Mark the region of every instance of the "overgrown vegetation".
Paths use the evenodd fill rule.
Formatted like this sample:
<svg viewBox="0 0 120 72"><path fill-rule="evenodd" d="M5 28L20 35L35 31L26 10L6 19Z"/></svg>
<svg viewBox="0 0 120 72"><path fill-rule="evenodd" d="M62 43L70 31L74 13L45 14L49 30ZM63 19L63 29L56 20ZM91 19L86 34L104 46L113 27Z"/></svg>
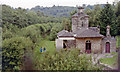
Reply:
<svg viewBox="0 0 120 72"><path fill-rule="evenodd" d="M103 67L100 67L100 66L96 64L92 64L91 56L87 56L86 54L81 54L80 56L80 50L75 48L67 51L63 50L62 50L58 52L56 51L52 54L51 55L49 51L42 54L41 54L40 58L35 57L36 61L35 62L35 69L38 70L99 70Z"/></svg>

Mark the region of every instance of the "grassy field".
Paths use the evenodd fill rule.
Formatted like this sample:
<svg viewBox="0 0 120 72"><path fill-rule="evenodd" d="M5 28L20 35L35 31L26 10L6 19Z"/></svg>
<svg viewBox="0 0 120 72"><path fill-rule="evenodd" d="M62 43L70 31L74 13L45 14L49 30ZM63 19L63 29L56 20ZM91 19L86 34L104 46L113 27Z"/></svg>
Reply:
<svg viewBox="0 0 120 72"><path fill-rule="evenodd" d="M117 53L113 53L116 54L111 58L106 58L100 59L100 62L106 64L110 65L111 67L116 68L118 67L118 54Z"/></svg>
<svg viewBox="0 0 120 72"><path fill-rule="evenodd" d="M47 53L48 51L52 53L56 50L55 45L55 41L43 41L41 45L43 49L45 46Z"/></svg>
<svg viewBox="0 0 120 72"><path fill-rule="evenodd" d="M117 41L116 46L117 44L117 48L120 47L120 36L116 36Z"/></svg>
<svg viewBox="0 0 120 72"><path fill-rule="evenodd" d="M45 54L44 53L50 52L51 55L54 51L55 53L56 48L55 47L55 41L49 41L43 40L45 41L41 41L41 42L34 50L34 55L35 61L41 59L42 59L43 56L41 56ZM41 53L41 47L44 48L45 47L46 48L46 52Z"/></svg>

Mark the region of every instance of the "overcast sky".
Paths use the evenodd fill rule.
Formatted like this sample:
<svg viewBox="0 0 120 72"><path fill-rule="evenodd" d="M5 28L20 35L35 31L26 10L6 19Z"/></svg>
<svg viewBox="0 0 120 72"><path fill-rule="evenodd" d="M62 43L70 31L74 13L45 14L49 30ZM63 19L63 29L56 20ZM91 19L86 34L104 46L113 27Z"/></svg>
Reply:
<svg viewBox="0 0 120 72"><path fill-rule="evenodd" d="M4 4L9 5L15 8L19 7L26 8L30 8L34 7L38 5L46 7L46 6L49 7L53 6L54 5L59 6L57 5L62 6L73 6L85 4L92 4L90 5L97 4L105 4L107 1L112 4L114 0L0 0L0 4Z"/></svg>

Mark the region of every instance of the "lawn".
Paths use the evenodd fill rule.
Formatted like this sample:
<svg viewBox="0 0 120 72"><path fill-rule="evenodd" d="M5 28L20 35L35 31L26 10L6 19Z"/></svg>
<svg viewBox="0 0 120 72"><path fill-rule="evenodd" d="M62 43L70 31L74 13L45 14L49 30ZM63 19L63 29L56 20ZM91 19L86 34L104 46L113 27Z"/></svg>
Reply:
<svg viewBox="0 0 120 72"><path fill-rule="evenodd" d="M48 51L52 53L56 50L55 45L55 41L43 41L41 46L42 46L43 49L45 46L47 53Z"/></svg>
<svg viewBox="0 0 120 72"><path fill-rule="evenodd" d="M34 53L35 61L41 59L42 59L43 56L41 56L45 54L44 53L50 52L51 55L54 51L55 53L56 48L55 47L55 41L48 41L44 40L40 42L38 46L34 49ZM41 53L41 47L44 48L45 47L46 48L46 52Z"/></svg>
<svg viewBox="0 0 120 72"><path fill-rule="evenodd" d="M116 46L117 44L117 48L120 47L120 36L116 36L117 41Z"/></svg>
<svg viewBox="0 0 120 72"><path fill-rule="evenodd" d="M118 66L118 54L117 53L111 58L104 58L100 59L100 62L106 64L107 64L112 67L115 68L119 67Z"/></svg>

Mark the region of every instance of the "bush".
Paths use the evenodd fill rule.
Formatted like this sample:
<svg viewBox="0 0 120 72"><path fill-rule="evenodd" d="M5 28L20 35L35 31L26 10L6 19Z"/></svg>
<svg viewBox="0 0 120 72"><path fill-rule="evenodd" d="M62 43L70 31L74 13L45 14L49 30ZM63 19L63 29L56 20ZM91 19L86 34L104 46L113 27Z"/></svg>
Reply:
<svg viewBox="0 0 120 72"><path fill-rule="evenodd" d="M6 39L3 41L2 54L2 62L3 60L2 65L2 69L4 70L8 69L12 69L17 66L20 66L22 63L22 59L24 55L24 53L29 52L31 52L32 48L31 50L32 46L32 42L29 38L21 37L15 37L10 39Z"/></svg>
<svg viewBox="0 0 120 72"><path fill-rule="evenodd" d="M76 49L72 49L70 50L66 50L68 51L62 50L59 52L56 51L54 54L50 54L49 52L42 54L40 58L42 59L38 59L35 64L36 69L39 70L98 70L101 68L96 65L98 64L94 65L92 63L91 57L86 55L87 54L81 54L80 56L80 50Z"/></svg>

